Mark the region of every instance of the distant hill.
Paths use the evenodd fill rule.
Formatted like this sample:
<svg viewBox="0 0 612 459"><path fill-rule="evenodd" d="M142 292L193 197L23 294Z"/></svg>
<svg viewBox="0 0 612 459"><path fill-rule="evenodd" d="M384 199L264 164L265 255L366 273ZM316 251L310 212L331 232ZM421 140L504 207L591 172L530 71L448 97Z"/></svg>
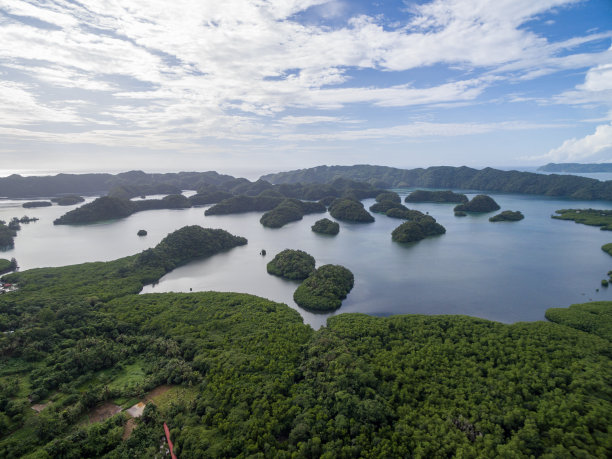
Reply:
<svg viewBox="0 0 612 459"><path fill-rule="evenodd" d="M587 164L575 163L550 163L538 168L537 171L550 172L577 173L612 173L612 163Z"/></svg>
<svg viewBox="0 0 612 459"><path fill-rule="evenodd" d="M488 168L480 170L467 167L454 167L446 166L412 169L402 169L383 166L362 165L352 166L324 166L265 175L260 178L276 184L317 183L328 183L334 179L341 178L367 182L378 188L413 187L490 191L562 197L587 200L612 200L612 181L603 182L598 180L570 175L547 175L527 172L511 171L504 171Z"/></svg>

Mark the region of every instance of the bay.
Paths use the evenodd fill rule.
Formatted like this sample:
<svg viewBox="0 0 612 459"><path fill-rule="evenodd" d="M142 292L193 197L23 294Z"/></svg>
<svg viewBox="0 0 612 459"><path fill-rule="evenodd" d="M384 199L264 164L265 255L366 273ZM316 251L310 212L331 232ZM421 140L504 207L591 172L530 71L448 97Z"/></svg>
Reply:
<svg viewBox="0 0 612 459"><path fill-rule="evenodd" d="M22 201L0 200L0 220L27 215L41 220L23 226L15 240L15 248L0 254L4 258L16 257L21 269L72 264L90 261L105 261L133 254L155 245L169 233L183 226L193 224L226 230L249 240L247 245L181 267L166 275L157 284L144 287L143 293L174 291L179 292L215 290L249 293L285 303L299 311L305 321L315 328L322 326L330 315L347 312L357 312L382 316L393 314L463 314L509 323L544 319L545 309L594 300L612 300L612 289L600 288L600 281L612 267L612 258L599 248L612 240L612 233L595 228L549 218L559 208L592 208L612 209L612 203L570 200L507 194L489 194L506 210L522 210L525 220L511 223L491 223L487 219L495 213L455 218L452 204L409 204L410 208L428 212L447 228L446 234L410 244L392 243L390 233L401 221L377 214L373 224L353 224L340 222L340 234L334 237L312 233L310 226L325 214L309 215L280 229L265 228L259 223L260 213L204 217L204 207L181 210L160 210L141 212L124 219L91 225L53 226L52 221L75 206L22 209ZM355 286L340 309L331 314L316 314L305 311L293 303L292 296L298 283L268 275L264 266L274 255L285 248L304 250L314 256L318 266L329 263L344 265L355 274ZM138 229L147 229L148 236L137 237ZM404 197L409 190L396 190ZM264 258L258 253L263 249L268 253ZM366 209L375 201L365 200Z"/></svg>

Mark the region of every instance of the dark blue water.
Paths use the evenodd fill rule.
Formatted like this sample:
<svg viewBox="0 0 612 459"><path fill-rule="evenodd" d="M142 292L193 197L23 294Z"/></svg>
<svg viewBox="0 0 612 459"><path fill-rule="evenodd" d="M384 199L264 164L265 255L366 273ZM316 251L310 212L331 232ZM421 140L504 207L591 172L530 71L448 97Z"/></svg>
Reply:
<svg viewBox="0 0 612 459"><path fill-rule="evenodd" d="M278 252L286 248L305 250L314 256L318 265L331 263L344 265L355 274L355 287L336 313L359 312L376 315L405 314L464 314L505 322L541 320L548 307L562 307L591 300L612 300L612 288L596 290L612 265L612 258L599 248L612 240L612 233L595 228L550 218L556 209L590 207L612 209L612 203L572 201L530 196L491 194L504 210L522 210L525 220L511 223L490 223L487 218L495 213L460 218L454 216L452 204L412 204L408 207L431 213L448 231L444 235L405 245L391 242L391 231L402 222L378 214L374 224L350 224L341 222L340 234L332 238L312 233L310 226L325 214L312 215L279 229L264 228L259 222L261 213L204 217L204 208L140 212L122 220L87 226L52 226L52 220L71 208L21 209L19 201L0 202L0 219L27 214L41 218L39 222L24 225L16 240L16 248L0 255L5 258L16 257L22 269L45 266L59 266L87 261L108 260L135 253L158 243L167 233L189 224L224 229L247 238L250 244L204 260L193 262L166 275L157 285L145 287L145 292L218 290L250 293L288 304L298 310L307 322L316 327L324 324L328 316L308 313L293 303L292 294L298 284L266 274L265 264ZM149 232L143 239L135 235L140 228ZM260 249L267 249L267 257L259 256ZM366 208L373 200L365 200Z"/></svg>

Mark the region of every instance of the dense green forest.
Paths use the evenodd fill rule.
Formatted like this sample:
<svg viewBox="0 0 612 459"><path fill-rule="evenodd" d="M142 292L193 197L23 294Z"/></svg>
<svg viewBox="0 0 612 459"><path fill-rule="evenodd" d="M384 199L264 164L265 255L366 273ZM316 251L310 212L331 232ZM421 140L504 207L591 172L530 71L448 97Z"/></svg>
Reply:
<svg viewBox="0 0 612 459"><path fill-rule="evenodd" d="M405 202L425 202L448 203L465 203L469 201L465 194L455 193L449 190L445 191L416 190L415 190L405 197Z"/></svg>
<svg viewBox="0 0 612 459"><path fill-rule="evenodd" d="M311 230L317 233L329 235L336 235L339 233L340 227L338 223L334 222L327 218L324 218L317 221L311 226Z"/></svg>
<svg viewBox="0 0 612 459"><path fill-rule="evenodd" d="M392 235L392 241L401 243L414 242L424 239L427 237L444 234L446 233L446 229L441 225L432 217L428 215L425 215L421 217L411 219L408 221L403 223L393 230Z"/></svg>
<svg viewBox="0 0 612 459"><path fill-rule="evenodd" d="M49 207L53 205L51 201L30 201L22 204L22 207L25 208Z"/></svg>
<svg viewBox="0 0 612 459"><path fill-rule="evenodd" d="M329 207L329 212L331 216L338 220L361 223L370 223L375 221L373 216L367 212L361 202L351 199L335 199Z"/></svg>
<svg viewBox="0 0 612 459"><path fill-rule="evenodd" d="M341 304L353 287L354 283L354 277L350 270L342 266L328 264L320 267L310 274L303 283L299 285L295 292L293 297L295 302L300 306L308 310L323 312L332 311L339 308Z"/></svg>
<svg viewBox="0 0 612 459"><path fill-rule="evenodd" d="M416 187L490 191L564 197L587 200L612 200L612 181L604 182L594 179L569 175L549 175L516 171L503 171L491 168L479 170L463 166L459 167L442 166L413 169L401 169L383 166L362 165L352 166L323 166L265 175L261 178L276 184L295 184L328 183L338 178L366 182L380 188L393 188Z"/></svg>
<svg viewBox="0 0 612 459"><path fill-rule="evenodd" d="M301 220L304 215L314 213L321 213L326 211L326 206L318 202L301 201L296 199L284 199L283 201L271 210L263 214L260 220L261 224L264 226L272 228L279 228L290 222Z"/></svg>
<svg viewBox="0 0 612 459"><path fill-rule="evenodd" d="M555 211L556 215L550 216L555 219L566 220L570 220L582 224L602 227L599 229L612 231L612 210L604 210L592 209L562 209Z"/></svg>
<svg viewBox="0 0 612 459"><path fill-rule="evenodd" d="M458 205L454 207L454 211L475 212L480 212L484 213L499 210L500 206L489 196L485 195L476 195L468 202Z"/></svg>
<svg viewBox="0 0 612 459"><path fill-rule="evenodd" d="M277 254L267 265L267 272L271 274L293 280L300 280L305 279L310 276L315 269L315 259L309 254L301 250L285 249Z"/></svg>
<svg viewBox="0 0 612 459"><path fill-rule="evenodd" d="M494 216L489 218L490 222L517 221L524 219L524 215L519 211L514 211L506 210Z"/></svg>
<svg viewBox="0 0 612 459"><path fill-rule="evenodd" d="M83 197L76 195L65 195L60 197L52 198L50 202L54 202L61 206L65 206L74 205L82 202L85 200Z"/></svg>

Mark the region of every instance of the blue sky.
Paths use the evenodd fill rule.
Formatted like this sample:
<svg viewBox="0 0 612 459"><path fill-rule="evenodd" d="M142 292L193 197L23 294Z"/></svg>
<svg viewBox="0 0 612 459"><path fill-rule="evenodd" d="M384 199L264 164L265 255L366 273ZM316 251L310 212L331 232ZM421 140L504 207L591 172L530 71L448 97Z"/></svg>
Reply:
<svg viewBox="0 0 612 459"><path fill-rule="evenodd" d="M0 155L3 175L15 171L217 170L241 175L329 164L373 163L401 167L452 165L507 167L537 166L549 162L612 162L612 4L611 0L463 0L405 1L281 0L130 0L46 1L0 0Z"/></svg>

